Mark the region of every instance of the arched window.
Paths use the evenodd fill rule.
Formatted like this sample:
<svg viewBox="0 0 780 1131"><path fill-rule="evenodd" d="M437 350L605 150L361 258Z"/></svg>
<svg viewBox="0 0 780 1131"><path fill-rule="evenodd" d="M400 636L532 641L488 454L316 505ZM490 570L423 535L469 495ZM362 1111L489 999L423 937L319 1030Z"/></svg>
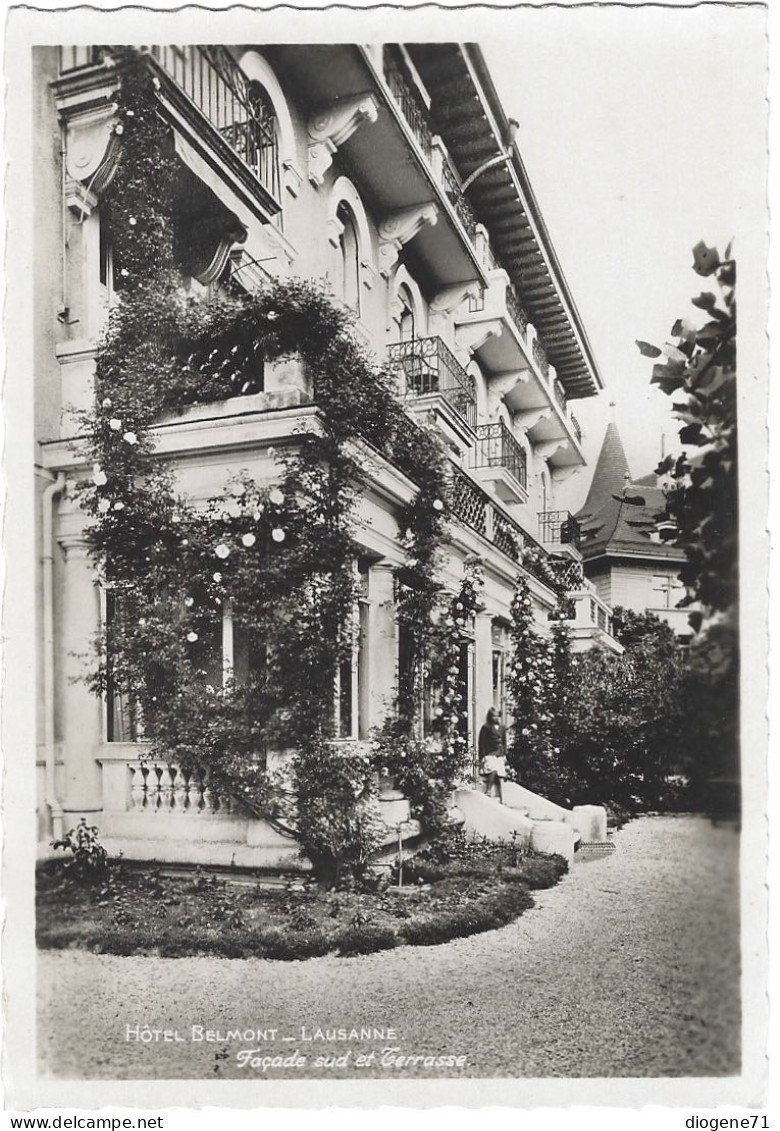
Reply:
<svg viewBox="0 0 780 1131"><path fill-rule="evenodd" d="M265 88L258 81L250 81L247 85L248 102L252 120L247 131L247 151L244 158L256 173L260 181L276 200L281 200L281 193L278 125L276 113L272 102Z"/></svg>
<svg viewBox="0 0 780 1131"><path fill-rule="evenodd" d="M549 478L549 473L546 466L542 466L540 473L541 503L541 508L542 512L546 512L551 509L551 492Z"/></svg>
<svg viewBox="0 0 780 1131"><path fill-rule="evenodd" d="M336 216L343 229L338 237L342 268L341 285L341 296L346 304L358 314L360 313L360 261L358 236L355 218L350 206L343 201L338 205Z"/></svg>
<svg viewBox="0 0 780 1131"><path fill-rule="evenodd" d="M399 329L399 342L413 341L417 336L413 298L407 286L402 285L398 291L398 298L400 306Z"/></svg>

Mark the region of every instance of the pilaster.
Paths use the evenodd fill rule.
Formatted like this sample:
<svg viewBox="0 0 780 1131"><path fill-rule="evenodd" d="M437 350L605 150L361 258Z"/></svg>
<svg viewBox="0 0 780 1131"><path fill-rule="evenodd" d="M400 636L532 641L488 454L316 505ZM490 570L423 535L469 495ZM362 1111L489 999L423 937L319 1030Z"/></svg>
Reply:
<svg viewBox="0 0 780 1131"><path fill-rule="evenodd" d="M394 566L389 562L383 561L371 566L369 577L370 623L369 638L369 727L381 726L393 709L397 695L398 636L395 615L395 585Z"/></svg>
<svg viewBox="0 0 780 1131"><path fill-rule="evenodd" d="M492 673L492 618L488 612L480 612L476 614L474 628L475 656L475 682L474 697L476 717L475 722L476 736L485 721L487 711L493 704Z"/></svg>
<svg viewBox="0 0 780 1131"><path fill-rule="evenodd" d="M84 680L94 650L94 638L100 623L99 589L96 583L86 544L80 535L67 535L58 539L64 558L61 613L58 654L62 673L60 688L62 745L64 765L64 793L63 810L78 816L101 808L101 771L97 760L103 732L103 707L100 701L88 688Z"/></svg>

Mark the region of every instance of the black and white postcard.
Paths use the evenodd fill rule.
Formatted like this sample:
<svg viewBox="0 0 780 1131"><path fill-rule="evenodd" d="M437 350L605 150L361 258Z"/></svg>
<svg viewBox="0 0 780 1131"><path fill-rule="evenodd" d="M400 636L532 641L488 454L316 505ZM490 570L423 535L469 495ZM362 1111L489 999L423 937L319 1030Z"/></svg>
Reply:
<svg viewBox="0 0 780 1131"><path fill-rule="evenodd" d="M724 1111L763 1131L767 1123L768 284L767 6L719 3L320 7L10 7L6 37L5 484L4 709L6 1089L16 1110L146 1108L151 1122L171 1109L341 1106L674 1109L678 1126L702 1128Z"/></svg>

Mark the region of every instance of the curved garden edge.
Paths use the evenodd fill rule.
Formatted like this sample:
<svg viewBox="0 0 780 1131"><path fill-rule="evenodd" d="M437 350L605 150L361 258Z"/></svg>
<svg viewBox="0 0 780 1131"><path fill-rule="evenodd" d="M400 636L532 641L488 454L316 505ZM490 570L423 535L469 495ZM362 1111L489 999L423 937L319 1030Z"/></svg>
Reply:
<svg viewBox="0 0 780 1131"><path fill-rule="evenodd" d="M270 888L203 875L167 877L156 870L131 873L115 868L104 885L76 884L65 876L60 862L40 869L37 942L42 949L85 949L97 953L167 957L201 956L298 960L332 954L347 957L410 945L435 945L505 926L533 906L532 888L552 887L568 869L562 857L535 855L522 856L516 864L496 865L495 859L464 861L409 860L404 867L406 886L366 891L325 891L313 884Z"/></svg>

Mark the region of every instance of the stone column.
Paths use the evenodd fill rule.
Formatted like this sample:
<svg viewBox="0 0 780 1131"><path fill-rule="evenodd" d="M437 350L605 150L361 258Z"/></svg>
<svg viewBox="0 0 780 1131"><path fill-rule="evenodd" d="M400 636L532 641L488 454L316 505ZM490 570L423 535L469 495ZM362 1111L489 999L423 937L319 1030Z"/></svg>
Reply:
<svg viewBox="0 0 780 1131"><path fill-rule="evenodd" d="M93 640L100 621L99 591L85 543L77 536L59 540L65 557L62 591L62 608L59 620L59 645L54 658L60 669L61 734L64 765L63 811L78 816L101 809L101 770L97 761L103 736L103 704L88 688L83 679L94 656Z"/></svg>
<svg viewBox="0 0 780 1131"><path fill-rule="evenodd" d="M370 609L368 641L369 702L370 706L369 719L371 727L381 726L387 716L392 713L397 693L398 636L395 615L394 573L392 564L384 561L371 566L369 577L369 591Z"/></svg>

